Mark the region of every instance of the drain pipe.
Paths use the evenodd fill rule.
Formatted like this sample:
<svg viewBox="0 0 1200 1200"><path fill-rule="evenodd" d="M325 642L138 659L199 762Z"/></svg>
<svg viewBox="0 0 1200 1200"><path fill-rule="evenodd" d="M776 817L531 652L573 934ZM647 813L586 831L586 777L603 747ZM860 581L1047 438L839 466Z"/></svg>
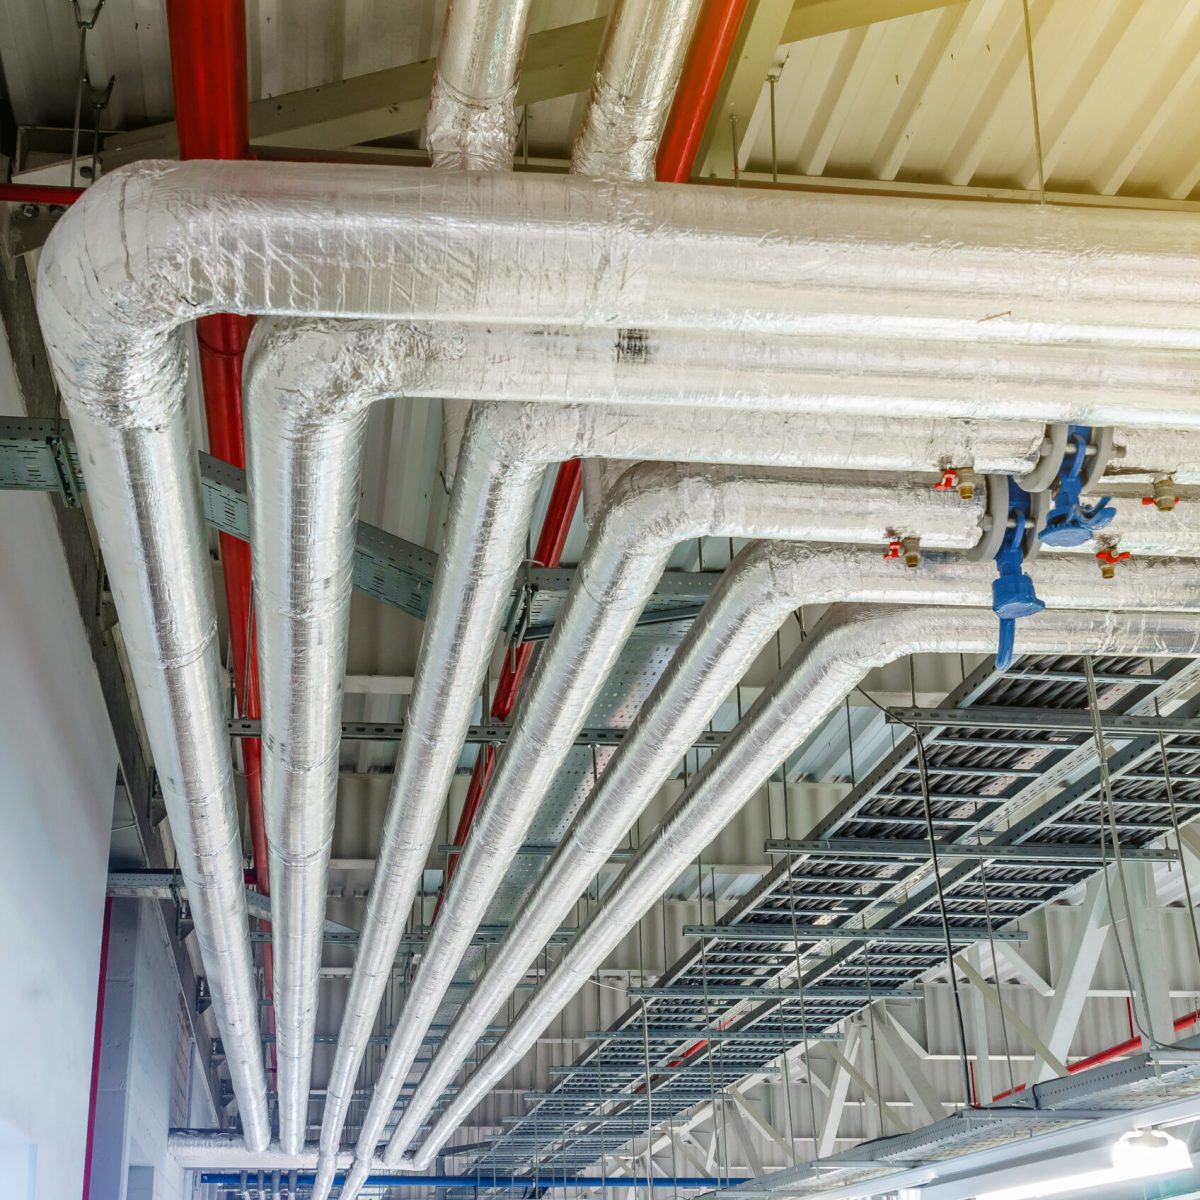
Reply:
<svg viewBox="0 0 1200 1200"><path fill-rule="evenodd" d="M450 1102L410 1163L414 1169L425 1170L456 1128L492 1088L524 1056L548 1024L573 997L673 879L677 878L784 761L873 669L920 652L988 652L995 643L995 616L987 609L871 606L837 606L829 611L739 725L704 766L623 870L559 959L524 1004L501 1041ZM1200 615L1092 612L1046 611L1021 622L1016 632L1018 653L1083 653L1200 657ZM728 589L720 587L709 605L718 610Z"/></svg>
<svg viewBox="0 0 1200 1200"><path fill-rule="evenodd" d="M461 364L459 342L436 336L436 327L292 320L259 322L248 357L246 382L251 505L260 587L260 621L272 850L289 867L276 886L281 1112L299 1118L306 1109L328 852L332 832L340 714L336 690L344 665L359 467L366 410L376 400L429 386L444 361ZM855 467L859 445L875 464L881 451L855 426L770 412L751 417L706 409L666 413L643 407L499 403L475 405L456 480L381 845L327 1094L321 1142L327 1156L335 1152L358 1070L415 894L524 550L524 537L545 467L566 457L601 453L640 459L671 458L753 465L770 453L785 468ZM981 525L978 508L921 486L896 510L891 488L862 489L854 495L873 498L880 537L887 529L879 504L897 519L919 513L922 528L958 530L948 545L972 544ZM928 467L936 454L935 429L893 421L882 461L894 470ZM1035 462L1041 439L999 426L985 453L1007 457L1010 468ZM307 682L297 688L292 672L298 666ZM855 512L845 513L845 528L860 522Z"/></svg>
<svg viewBox="0 0 1200 1200"><path fill-rule="evenodd" d="M577 901L582 881L592 881L727 697L731 682L742 678L780 626L798 607L852 601L979 607L990 603L994 564L931 554L913 571L863 549L758 542L740 555L689 633L524 904L519 917L488 962L410 1098L383 1157L390 1165L397 1163L476 1046L479 1037ZM1091 563L1061 558L1037 561L1029 566L1039 592L1053 607L1086 604L1104 608L1154 604L1168 611L1200 607L1200 589L1184 566L1137 562L1131 574L1101 587Z"/></svg>
<svg viewBox="0 0 1200 1200"><path fill-rule="evenodd" d="M918 535L928 546L966 550L980 541L984 511L981 493L970 501L935 491L927 484L886 483L876 487L801 480L761 470L723 467L691 468L644 464L628 470L616 487L592 531L567 599L538 665L491 784L492 801L482 807L400 1015L360 1135L355 1180L368 1174L376 1146L422 1043L474 933L524 839L545 795L569 751L678 543L702 536L771 537L816 542L886 544L891 539ZM661 455L671 455L675 439L663 431ZM348 1184L345 1197L358 1191Z"/></svg>

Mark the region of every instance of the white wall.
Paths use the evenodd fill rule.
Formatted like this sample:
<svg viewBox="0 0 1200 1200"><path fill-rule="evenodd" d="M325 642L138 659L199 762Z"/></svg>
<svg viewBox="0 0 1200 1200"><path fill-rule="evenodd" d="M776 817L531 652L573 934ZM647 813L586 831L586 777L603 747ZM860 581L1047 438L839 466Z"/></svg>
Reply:
<svg viewBox="0 0 1200 1200"><path fill-rule="evenodd" d="M0 1172L0 1195L52 1200L80 1196L91 1064L100 941L110 823L117 766L116 751L47 496L0 491L0 956ZM22 409L6 343L0 333L0 413L19 415ZM17 1180L5 1177L5 1164L24 1160L34 1155L32 1194Z"/></svg>

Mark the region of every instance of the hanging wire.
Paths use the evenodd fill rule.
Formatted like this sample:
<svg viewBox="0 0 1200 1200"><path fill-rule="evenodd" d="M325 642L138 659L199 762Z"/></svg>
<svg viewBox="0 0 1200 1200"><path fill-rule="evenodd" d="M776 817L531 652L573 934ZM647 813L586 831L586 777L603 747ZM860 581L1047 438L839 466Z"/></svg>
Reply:
<svg viewBox="0 0 1200 1200"><path fill-rule="evenodd" d="M1101 802L1099 808L1099 825L1102 872L1110 916L1115 914L1109 868L1105 848L1105 816L1113 844L1113 866L1121 888L1125 914L1130 927L1130 943L1139 986L1135 984L1117 922L1113 922L1112 930L1127 983L1132 993L1140 997L1141 1004L1130 1007L1138 1031L1147 1047L1163 1048L1144 1025L1143 1016L1149 1021L1149 997L1136 939L1133 935L1133 913L1121 851L1101 717L1092 656L1084 655L1083 661L1101 785Z"/></svg>
<svg viewBox="0 0 1200 1200"><path fill-rule="evenodd" d="M767 80L769 88L770 138L771 156L771 166L772 182L778 183L777 129L776 86L781 75L777 72L768 75Z"/></svg>
<svg viewBox="0 0 1200 1200"><path fill-rule="evenodd" d="M997 996L1001 1001L999 1009L1010 1091L1015 1091L1016 1087L1012 1055L1007 1024L1006 1009L1002 1001L999 961L997 953L988 889L985 862L981 859L978 866L980 875L987 933ZM988 1097L985 1102L990 1102L992 1098Z"/></svg>
<svg viewBox="0 0 1200 1200"><path fill-rule="evenodd" d="M932 869L945 944L947 964L954 1001L956 1020L960 1043L964 1088L965 1103L968 1108L972 1103L972 1092L962 1002L954 960L953 945L937 851L928 777L928 768L923 740L920 730L915 726L911 726L915 742L922 801Z"/></svg>
<svg viewBox="0 0 1200 1200"><path fill-rule="evenodd" d="M72 140L70 186L75 187L82 118L83 90L88 79L86 55L87 34L94 29L106 0L98 0L90 18L84 20L78 0L72 0L72 7L75 23L79 38L79 50L76 83L76 92Z"/></svg>
<svg viewBox="0 0 1200 1200"><path fill-rule="evenodd" d="M881 1078L879 1069L877 1033L875 1019L875 1002L873 996L871 966L870 943L863 943L863 955L868 1002L866 1011L867 1031L870 1041L872 1067L874 1074L876 1109L877 1109L880 1136L884 1133L885 1119ZM869 1097L864 1096L864 1106L869 1102Z"/></svg>
<svg viewBox="0 0 1200 1200"><path fill-rule="evenodd" d="M1158 732L1158 742L1169 811L1178 853L1186 904L1198 962L1200 962L1200 938L1187 865L1187 857L1185 853L1174 795L1174 791L1164 734L1161 727ZM1154 701L1154 709L1156 717L1161 716L1157 697Z"/></svg>
<svg viewBox="0 0 1200 1200"><path fill-rule="evenodd" d="M1046 186L1035 71L1033 47L1033 36L1029 10L1029 0L1022 0L1023 8L1023 17L1033 128L1040 198L1040 202L1043 206L1046 201Z"/></svg>

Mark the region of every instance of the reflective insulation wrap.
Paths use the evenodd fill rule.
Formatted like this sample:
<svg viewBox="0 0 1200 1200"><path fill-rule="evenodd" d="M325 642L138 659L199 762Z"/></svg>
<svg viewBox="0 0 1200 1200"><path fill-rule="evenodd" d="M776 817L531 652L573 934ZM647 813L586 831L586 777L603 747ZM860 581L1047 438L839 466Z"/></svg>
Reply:
<svg viewBox="0 0 1200 1200"><path fill-rule="evenodd" d="M702 0L620 0L613 6L572 155L572 170L577 174L599 179L653 180L659 143Z"/></svg>
<svg viewBox="0 0 1200 1200"><path fill-rule="evenodd" d="M977 544L982 531L982 495L971 501L935 491L926 484L856 485L799 480L780 473L717 466L692 468L645 463L627 471L609 496L602 517L593 527L562 612L538 662L429 939L392 1038L360 1135L359 1154L371 1157L428 1030L476 930L528 832L534 818L678 543L702 536L787 538L814 542L885 543L889 537L915 534L932 547L967 549Z"/></svg>
<svg viewBox="0 0 1200 1200"><path fill-rule="evenodd" d="M428 1165L453 1131L487 1093L524 1056L540 1034L675 877L679 876L790 754L872 669L912 654L934 652L988 652L996 642L995 616L990 610L873 606L838 606L828 612L718 751L705 763L654 832L627 863L560 958L528 998L500 1042L461 1087L411 1161L418 1170ZM1018 622L1017 653L1078 652L1200 657L1200 615L1096 612L1046 611Z"/></svg>
<svg viewBox="0 0 1200 1200"><path fill-rule="evenodd" d="M679 185L604 183L574 177L302 163L147 162L120 169L100 180L57 222L39 263L38 309L52 362L76 411L111 392L113 408L130 414L152 397L177 326L210 312L376 317L484 323L601 329L643 358L643 331L668 328L708 334L709 357L751 360L757 340L772 334L802 335L796 354L820 336L840 339L839 359L830 367L830 398L851 394L840 410L896 414L1063 421L1066 409L1092 424L1200 426L1190 358L1174 352L1200 347L1200 278L1194 270L1196 232L1186 214L921 200L773 193ZM864 364L884 353L905 366L908 387L872 386L864 399L852 395Z"/></svg>
<svg viewBox="0 0 1200 1200"><path fill-rule="evenodd" d="M346 556L353 546L357 473L364 408L379 398L437 391L438 373L468 355L474 343L430 325L345 321L261 320L247 356L247 413L252 503L256 516L256 569L263 578L259 636L263 678L268 821L279 852L275 934L283 960L277 968L282 1133L286 1144L304 1120L315 1015L315 972L305 972L319 952L328 846L333 816L336 750L348 609ZM394 944L427 855L444 790L427 768L452 771L461 742L440 734L438 724L456 713L466 725L481 681L470 662L483 662L519 561L519 543L542 465L576 454L604 452L643 458L659 455L721 459L750 465L772 453L780 464L810 466L878 459L864 431L832 421L809 421L803 437L796 417L773 413L737 417L714 409L669 415L648 409L482 405L476 435L484 447L463 486L469 523L447 545L446 561L457 564L468 546L476 556L464 574L453 568L447 602L460 606L453 616L429 625L452 645L478 646L475 660L445 649L435 674L417 691L393 796L408 795L408 806L393 804L389 837L401 845L385 881L376 881L353 981L326 1105L327 1146L339 1142L345 1106L394 956ZM972 545L979 534L979 507L914 486L898 510L892 488L876 485L855 490L859 504L828 518L831 537L869 524L879 541L890 535L892 517L948 547ZM989 452L1027 457L1041 440L1038 427L993 427L937 422L897 426L884 457L889 466L927 467L935 446L968 447L977 435ZM504 540L505 582L481 593L464 582L497 571L495 539ZM515 476L498 483L487 473L490 461L517 463ZM326 682L297 688L289 674L292 662ZM404 791L411 770L425 782ZM415 717L424 720L422 737L413 736ZM460 621L475 631L463 643Z"/></svg>
<svg viewBox="0 0 1200 1200"><path fill-rule="evenodd" d="M152 403L136 389L112 393L110 414L99 397L72 412L73 429L146 734L168 814L178 869L183 879L247 1147L258 1151L267 1145L271 1133L259 1022L257 981L249 940L238 816L221 681L211 569L201 516L197 459L189 446L182 397L186 366L173 341L164 359L153 364L170 382L171 403Z"/></svg>
<svg viewBox="0 0 1200 1200"><path fill-rule="evenodd" d="M694 420L649 409L496 403L475 405L468 422L430 604L376 866L327 1093L321 1145L329 1153L338 1147L354 1082L436 830L436 826L525 547L525 539L544 467L567 458L600 454L637 459L663 458L752 465L771 454L777 467L809 462L814 444L799 437L778 441L778 414L755 417L699 413ZM860 486L844 512L820 509L830 535L868 528L882 542L892 519L914 521L914 529L950 547L972 545L978 538L982 507L919 485L907 489L905 503L896 509L894 485ZM337 332L326 323L314 322L313 339L297 362L321 352L323 338ZM296 353L297 322L286 326L292 354ZM358 362L366 342L345 352ZM828 485L810 485L815 503ZM371 369L371 378L386 378L386 370ZM632 623L636 611L621 616Z"/></svg>
<svg viewBox="0 0 1200 1200"><path fill-rule="evenodd" d="M1145 505L1140 498L1113 497L1110 502L1117 514L1094 538L1076 547L1042 546L1042 552L1054 554L1065 553L1094 553L1104 547L1115 545L1122 552L1127 551L1137 557L1151 557L1189 559L1200 558L1200 505L1194 500L1183 500L1171 511L1161 512L1153 504Z"/></svg>
<svg viewBox="0 0 1200 1200"><path fill-rule="evenodd" d="M994 566L948 555L927 555L921 567L912 571L862 548L759 542L743 551L695 622L558 849L539 878L518 919L496 951L447 1032L403 1112L383 1157L394 1166L475 1047L477 1040L579 898L581 880L593 879L722 703L784 621L799 607L851 601L978 607L990 603ZM1097 572L1091 563L1061 557L1029 566L1039 594L1054 608L1089 602L1100 608L1161 605L1164 610L1200 609L1200 583L1191 571L1176 564L1136 563L1131 575L1097 586Z"/></svg>
<svg viewBox="0 0 1200 1200"><path fill-rule="evenodd" d="M280 1139L286 1153L297 1153L304 1145L318 1000L329 855L335 816L342 705L364 431L369 404L429 369L438 345L417 326L264 321L254 330L245 360L245 419L256 627L262 697L263 800L273 884L271 901Z"/></svg>
<svg viewBox="0 0 1200 1200"><path fill-rule="evenodd" d="M228 1133L187 1131L168 1134L167 1147L172 1157L185 1170L286 1170L312 1171L317 1165L316 1147L293 1154L285 1152L277 1142L272 1142L261 1151L249 1151L240 1135ZM350 1166L352 1158L350 1151L337 1156L336 1170L344 1170ZM383 1167L382 1160L376 1166Z"/></svg>
<svg viewBox="0 0 1200 1200"><path fill-rule="evenodd" d="M1115 452L1105 473L1105 480L1151 484L1159 478L1169 478L1182 485L1200 485L1200 441L1176 430L1143 428L1117 428L1114 439Z"/></svg>
<svg viewBox="0 0 1200 1200"><path fill-rule="evenodd" d="M510 171L516 142L515 97L532 0L451 0L446 12L427 120L426 135L432 165L436 168L490 171Z"/></svg>

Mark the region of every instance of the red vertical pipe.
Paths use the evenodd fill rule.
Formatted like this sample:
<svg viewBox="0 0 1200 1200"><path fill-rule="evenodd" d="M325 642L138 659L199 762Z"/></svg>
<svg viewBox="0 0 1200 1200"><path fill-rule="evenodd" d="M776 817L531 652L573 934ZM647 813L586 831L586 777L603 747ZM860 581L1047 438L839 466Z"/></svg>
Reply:
<svg viewBox="0 0 1200 1200"><path fill-rule="evenodd" d="M112 899L106 896L104 908L97 990L93 1045L93 1055L90 1080L89 1101L82 1186L82 1200L89 1200L91 1183L101 1055L107 969L111 931Z"/></svg>
<svg viewBox="0 0 1200 1200"><path fill-rule="evenodd" d="M655 174L659 182L686 182L693 171L703 132L711 116L719 87L727 68L748 0L708 0L698 19L660 147ZM560 465L535 554L539 566L557 567L581 492L581 468L579 460L571 460ZM492 701L491 716L497 720L508 720L532 656L532 645L526 644L507 657ZM486 790L496 758L493 748L487 745L477 757L453 842L462 846L467 839ZM449 854L435 912L435 918L458 862L457 854Z"/></svg>
<svg viewBox="0 0 1200 1200"><path fill-rule="evenodd" d="M166 9L180 159L241 159L249 156L246 16L244 0L167 0ZM228 313L202 317L197 323L198 350L210 447L214 456L239 468L245 467L242 409L242 362L253 319ZM250 546L232 537L221 534L220 545L229 620L233 682L241 714L252 720L261 717L254 632L252 627ZM255 882L261 893L269 895L269 865L262 805L260 741L243 738L242 747ZM265 991L269 1000L273 992L273 967L270 943L265 943L262 955ZM268 1026L273 1029L273 1011L268 1010Z"/></svg>
<svg viewBox="0 0 1200 1200"><path fill-rule="evenodd" d="M692 173L705 130L710 120L719 88L731 58L736 38L747 8L748 0L707 0L698 19L659 149L656 176L660 182L687 182Z"/></svg>

